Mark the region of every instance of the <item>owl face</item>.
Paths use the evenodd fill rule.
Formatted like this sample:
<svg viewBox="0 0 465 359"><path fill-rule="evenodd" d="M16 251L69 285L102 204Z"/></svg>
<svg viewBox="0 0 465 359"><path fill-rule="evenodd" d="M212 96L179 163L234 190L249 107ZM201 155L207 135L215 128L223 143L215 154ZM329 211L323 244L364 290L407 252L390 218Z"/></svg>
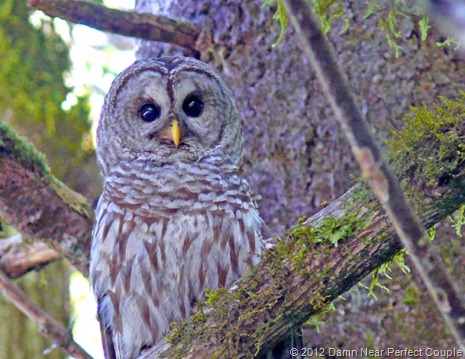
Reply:
<svg viewBox="0 0 465 359"><path fill-rule="evenodd" d="M106 98L99 123L97 155L104 174L119 161L140 159L150 161L157 165L169 163L202 161L212 157L219 158L223 161L240 165L242 140L240 129L240 120L231 94L221 78L207 65L195 59L180 57L137 61L115 79Z"/></svg>

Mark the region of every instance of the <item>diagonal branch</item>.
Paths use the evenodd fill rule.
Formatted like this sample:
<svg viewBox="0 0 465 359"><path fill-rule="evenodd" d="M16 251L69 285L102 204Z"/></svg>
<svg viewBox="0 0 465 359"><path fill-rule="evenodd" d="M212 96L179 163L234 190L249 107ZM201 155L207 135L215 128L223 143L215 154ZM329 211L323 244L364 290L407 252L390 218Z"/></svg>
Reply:
<svg viewBox="0 0 465 359"><path fill-rule="evenodd" d="M369 193L359 184L291 232L292 236L278 245L277 250L270 251L252 273L241 281L237 290L217 295L210 309L201 311L187 323L181 324L173 331L170 351L165 354L171 357L195 357L196 353L208 352L202 357L211 357L215 352L226 358L241 358L252 353L260 353L277 343L285 334L303 323L312 315L324 309L327 304L346 291L375 268L389 260L402 248L386 216ZM0 122L0 213L13 225L27 234L29 239L42 241L47 238L80 268L87 269L92 221L92 211L75 192L67 192L51 178L40 157L32 147L16 136L10 128ZM395 156L399 177L407 184L415 205L422 209L420 218L424 226L429 227L455 211L465 200L465 154L457 149L465 137L465 124L461 110L465 99L451 107L460 109L459 114L450 114L447 118L455 118L454 122L447 122L444 118L436 117L433 129L421 124L414 127L425 131L424 135L404 145ZM452 149L444 157L438 157L443 140ZM402 159L406 156L416 159L417 166L412 170L410 160L404 160L410 165L402 165ZM159 348L154 348L143 357L150 358ZM336 247L329 237L340 237ZM422 171L424 167L437 170Z"/></svg>
<svg viewBox="0 0 465 359"><path fill-rule="evenodd" d="M17 286L10 280L4 272L0 270L0 291L3 295L32 320L37 323L40 331L42 333L53 342L59 346L59 348L72 357L79 359L93 359L84 349L74 342L70 331L57 322L46 313L42 309L29 299L29 297Z"/></svg>
<svg viewBox="0 0 465 359"><path fill-rule="evenodd" d="M93 211L85 198L68 188L51 174L45 164L43 156L39 153L24 139L17 136L9 126L0 121L0 216L24 235L31 240L47 243L68 258L72 264L84 274L88 274L88 260L90 249L91 235L93 220Z"/></svg>
<svg viewBox="0 0 465 359"><path fill-rule="evenodd" d="M373 270L394 257L403 248L386 214L370 192L363 185L357 185L305 222L291 230L288 238L278 243L276 250L268 251L259 265L239 282L235 290L216 293L209 301L210 307L203 309L186 323L177 325L168 339L169 344L164 343L150 349L139 358L177 357L188 358L208 357L237 358L259 357L290 332L304 323L309 317L322 311L328 304L353 286ZM417 129L417 133L408 135L410 139L415 138L391 155L397 167L397 174L412 195L413 206L422 210L418 213L422 224L429 228L465 203L465 170L464 153L457 150L465 135L462 108L465 100L459 100L456 106L458 113L447 115L455 121L449 121L437 116L433 122L436 129L423 123L414 123L411 127ZM442 158L439 153L445 142L451 150ZM431 119L431 111L426 116L420 112L414 116L420 122L421 117ZM412 168L411 157L417 158L417 164ZM406 143L405 138L400 137L397 141ZM424 171L425 166L435 171ZM399 147L396 141L393 147Z"/></svg>
<svg viewBox="0 0 465 359"><path fill-rule="evenodd" d="M448 274L441 258L434 246L429 241L423 227L408 204L398 181L384 160L363 116L355 102L346 80L339 67L332 48L326 37L322 32L319 22L313 14L308 1L302 0L282 0L288 9L290 20L302 45L303 51L313 67L328 99L348 139L355 157L358 161L364 175L390 219L403 245L408 251L415 266L457 342L461 349L465 352L465 303L460 297L454 283Z"/></svg>
<svg viewBox="0 0 465 359"><path fill-rule="evenodd" d="M168 43L176 45L193 50L197 50L196 43L200 33L200 28L188 22L170 18L162 15L156 15L145 13L140 13L111 9L104 6L86 1L76 0L29 0L28 6L42 11L48 15L54 17L59 17L73 23L83 24L97 29L103 31L137 38L152 41L156 41Z"/></svg>

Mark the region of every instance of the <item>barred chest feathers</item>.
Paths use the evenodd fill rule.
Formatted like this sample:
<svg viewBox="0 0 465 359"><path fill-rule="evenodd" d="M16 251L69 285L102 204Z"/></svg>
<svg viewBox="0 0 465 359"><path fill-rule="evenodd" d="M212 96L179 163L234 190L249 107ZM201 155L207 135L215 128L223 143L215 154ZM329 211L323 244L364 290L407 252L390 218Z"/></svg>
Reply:
<svg viewBox="0 0 465 359"><path fill-rule="evenodd" d="M205 290L229 285L257 262L262 249L260 232L261 222L257 208L251 196L247 182L236 173L233 166L229 168L205 163L176 164L156 167L147 162L138 161L122 162L111 170L105 178L104 191L98 205L91 260L91 277L95 294L99 300L99 315L106 328L111 328L117 358L135 358L141 349L159 341L166 335L170 322L183 320L191 315L194 304L204 297Z"/></svg>

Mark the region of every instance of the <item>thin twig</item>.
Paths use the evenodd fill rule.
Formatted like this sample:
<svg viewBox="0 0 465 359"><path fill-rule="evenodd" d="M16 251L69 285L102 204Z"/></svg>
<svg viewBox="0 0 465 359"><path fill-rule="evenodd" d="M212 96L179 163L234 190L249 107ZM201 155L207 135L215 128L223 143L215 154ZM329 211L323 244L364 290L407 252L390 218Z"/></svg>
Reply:
<svg viewBox="0 0 465 359"><path fill-rule="evenodd" d="M84 349L74 342L71 333L63 326L52 318L33 302L30 299L23 291L10 280L4 272L0 270L0 289L4 296L8 300L31 319L37 323L41 333L55 343L59 348L72 357L79 359L93 359Z"/></svg>
<svg viewBox="0 0 465 359"><path fill-rule="evenodd" d="M454 284L447 273L441 258L427 237L424 229L414 214L401 189L399 182L385 162L362 114L359 110L352 95L347 82L338 65L332 48L327 38L322 32L319 22L313 14L308 2L304 0L283 0L289 14L290 20L302 44L303 51L311 63L338 119L350 143L353 152L362 170L370 185L389 217L404 246L408 251L416 268L431 294L461 349L465 352L465 305L459 296Z"/></svg>
<svg viewBox="0 0 465 359"><path fill-rule="evenodd" d="M103 31L153 41L163 42L177 45L192 50L196 50L196 42L200 32L199 27L188 22L170 18L165 16L145 13L140 13L111 9L98 4L85 1L73 0L29 0L28 5L33 8L40 10L52 17L59 17L73 23L83 24Z"/></svg>

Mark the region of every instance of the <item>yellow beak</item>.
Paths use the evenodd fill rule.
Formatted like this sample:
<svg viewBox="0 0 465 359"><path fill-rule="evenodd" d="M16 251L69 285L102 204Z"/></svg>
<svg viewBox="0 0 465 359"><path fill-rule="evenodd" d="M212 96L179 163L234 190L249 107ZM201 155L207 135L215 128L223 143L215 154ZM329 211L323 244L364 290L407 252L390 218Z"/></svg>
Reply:
<svg viewBox="0 0 465 359"><path fill-rule="evenodd" d="M177 120L173 120L171 123L171 136L176 147L177 149L180 143L181 135L179 124Z"/></svg>

